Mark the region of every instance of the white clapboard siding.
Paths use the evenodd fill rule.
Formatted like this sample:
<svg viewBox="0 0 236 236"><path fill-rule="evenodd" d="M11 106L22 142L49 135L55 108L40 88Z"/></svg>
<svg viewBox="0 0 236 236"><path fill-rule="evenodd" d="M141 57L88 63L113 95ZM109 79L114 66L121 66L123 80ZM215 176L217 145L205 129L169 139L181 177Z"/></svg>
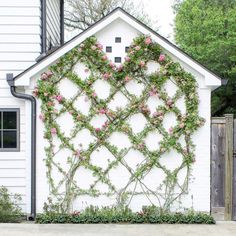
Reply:
<svg viewBox="0 0 236 236"><path fill-rule="evenodd" d="M39 23L40 21L40 16L26 16L28 17L22 16L0 16L0 25L26 25L30 24L31 25L35 25Z"/></svg>
<svg viewBox="0 0 236 236"><path fill-rule="evenodd" d="M28 103L21 99L18 99L12 96L10 92L8 83L6 81L6 73L13 73L13 77L19 74L32 65L36 63L36 58L40 55L41 51L41 0L0 0L0 108L20 108L20 152L0 152L0 185L6 186L13 195L15 193L23 195L21 206L24 212L31 210L30 209L30 149L29 124L25 122L30 118ZM60 41L60 0L47 0L47 42L50 38L53 46L59 45ZM20 93L25 91L19 90Z"/></svg>
<svg viewBox="0 0 236 236"><path fill-rule="evenodd" d="M17 69L21 69L19 70L24 69L29 67L35 62L33 61L20 61L10 62L8 61L4 62L0 61L0 68L4 68L6 70Z"/></svg>
<svg viewBox="0 0 236 236"><path fill-rule="evenodd" d="M7 178L11 177L14 178L18 177L22 178L25 177L25 169L17 169L10 171L7 169L1 169L0 174L0 178Z"/></svg>
<svg viewBox="0 0 236 236"><path fill-rule="evenodd" d="M0 25L0 34L8 34L12 35L17 34L39 34L41 33L41 29L40 25L34 25L29 23L26 25L19 25L21 26L13 25Z"/></svg>
<svg viewBox="0 0 236 236"><path fill-rule="evenodd" d="M5 160L0 160L0 172L2 168L3 169L8 168L6 169L13 168L25 168L26 166L25 160L13 160L15 159L11 160L13 159L9 160L7 160L3 159ZM15 152L13 153L12 151L12 155L17 155L17 152ZM2 153L1 154L2 156Z"/></svg>
<svg viewBox="0 0 236 236"><path fill-rule="evenodd" d="M8 189L11 194L15 194L26 195L26 187L24 186L13 186L15 187L11 186L8 186Z"/></svg>
<svg viewBox="0 0 236 236"><path fill-rule="evenodd" d="M0 77L1 79L5 79L6 78L6 74L9 73L13 73L14 75L15 76L21 73L23 71L19 70L1 70L1 67L0 70Z"/></svg>
<svg viewBox="0 0 236 236"><path fill-rule="evenodd" d="M39 44L41 43L40 34L30 35L32 34L28 35L20 34L16 34L13 36L5 35L1 35L0 38L0 43L10 43L8 44L17 43L35 43Z"/></svg>
<svg viewBox="0 0 236 236"><path fill-rule="evenodd" d="M14 155L12 152L1 152L0 155L0 161L7 160L24 160L25 158L25 153L23 152L18 152L16 153L15 151ZM1 176L1 172L0 174Z"/></svg>
<svg viewBox="0 0 236 236"><path fill-rule="evenodd" d="M14 6L21 7L40 7L40 0L5 0L1 0L0 3L0 8L1 6L10 7L16 7Z"/></svg>
<svg viewBox="0 0 236 236"><path fill-rule="evenodd" d="M18 44L20 43L14 44L9 44L5 43L7 44L0 44L0 52L32 52L36 53L40 52L41 48L39 44L35 43L27 44L28 43L24 43ZM28 58L24 58L25 61ZM3 59L1 58L0 58L1 60Z"/></svg>
<svg viewBox="0 0 236 236"><path fill-rule="evenodd" d="M20 61L26 58L28 62L29 61L33 61L39 56L39 52L3 52L1 53L1 57L2 59L0 60L9 61L7 62L12 61Z"/></svg>
<svg viewBox="0 0 236 236"><path fill-rule="evenodd" d="M19 7L16 6L12 7L4 7L0 5L0 15L3 16L14 16L12 17L21 16L25 16L23 17L30 16L39 16L39 18L41 14L40 12L40 8L39 6L31 7L24 7L24 8L21 6L19 11Z"/></svg>
<svg viewBox="0 0 236 236"><path fill-rule="evenodd" d="M0 177L0 186L4 186L8 187L13 186L25 186L26 180L25 182L25 177Z"/></svg>

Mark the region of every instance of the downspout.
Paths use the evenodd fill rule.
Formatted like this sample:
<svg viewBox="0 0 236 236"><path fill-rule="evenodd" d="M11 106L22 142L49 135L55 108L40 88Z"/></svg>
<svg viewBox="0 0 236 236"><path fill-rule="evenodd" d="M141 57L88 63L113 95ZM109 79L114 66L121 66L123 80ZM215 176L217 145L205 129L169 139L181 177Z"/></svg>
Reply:
<svg viewBox="0 0 236 236"><path fill-rule="evenodd" d="M47 15L46 10L47 9L46 6L46 0L41 0L41 57L45 56L46 54L47 47L46 45L47 35L46 37L47 32L46 25L46 19Z"/></svg>
<svg viewBox="0 0 236 236"><path fill-rule="evenodd" d="M11 93L14 97L22 99L29 100L31 103L31 215L27 218L31 221L35 220L36 214L36 100L33 96L26 94L16 92L16 88L14 83L13 74L6 74L6 78L8 83L9 84Z"/></svg>

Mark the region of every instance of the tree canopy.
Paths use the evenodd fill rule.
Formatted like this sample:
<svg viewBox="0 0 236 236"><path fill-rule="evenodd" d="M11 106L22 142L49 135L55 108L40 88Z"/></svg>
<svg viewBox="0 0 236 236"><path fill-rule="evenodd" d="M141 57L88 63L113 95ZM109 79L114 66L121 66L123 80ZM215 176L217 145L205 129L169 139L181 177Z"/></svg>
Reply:
<svg viewBox="0 0 236 236"><path fill-rule="evenodd" d="M175 41L180 47L194 58L223 78L228 80L227 86L222 86L213 92L212 101L212 115L221 115L228 112L232 112L236 114L236 0L184 0L178 2L175 6L176 13L175 24Z"/></svg>
<svg viewBox="0 0 236 236"><path fill-rule="evenodd" d="M136 17L140 20L146 24L150 25L151 21L147 14L144 12L143 7L141 1L125 0L67 0L66 2L68 5L70 10L66 11L65 18L65 25L70 29L76 29L82 31L84 30L97 21L105 16L115 8L120 7L124 9L132 15Z"/></svg>

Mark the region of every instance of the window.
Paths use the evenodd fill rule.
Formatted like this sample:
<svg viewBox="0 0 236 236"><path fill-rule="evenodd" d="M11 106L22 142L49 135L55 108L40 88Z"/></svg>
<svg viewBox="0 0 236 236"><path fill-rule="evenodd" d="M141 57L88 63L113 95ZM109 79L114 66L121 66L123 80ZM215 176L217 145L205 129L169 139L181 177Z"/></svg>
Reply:
<svg viewBox="0 0 236 236"><path fill-rule="evenodd" d="M127 53L129 51L129 47L127 47L129 46L125 47L125 52Z"/></svg>
<svg viewBox="0 0 236 236"><path fill-rule="evenodd" d="M121 63L121 57L115 57L115 63Z"/></svg>
<svg viewBox="0 0 236 236"><path fill-rule="evenodd" d="M112 51L112 47L111 46L107 46L106 48L106 52L107 52L111 53Z"/></svg>
<svg viewBox="0 0 236 236"><path fill-rule="evenodd" d="M19 109L1 109L0 107L0 151L19 151Z"/></svg>
<svg viewBox="0 0 236 236"><path fill-rule="evenodd" d="M121 43L121 37L115 37L115 42L117 43Z"/></svg>

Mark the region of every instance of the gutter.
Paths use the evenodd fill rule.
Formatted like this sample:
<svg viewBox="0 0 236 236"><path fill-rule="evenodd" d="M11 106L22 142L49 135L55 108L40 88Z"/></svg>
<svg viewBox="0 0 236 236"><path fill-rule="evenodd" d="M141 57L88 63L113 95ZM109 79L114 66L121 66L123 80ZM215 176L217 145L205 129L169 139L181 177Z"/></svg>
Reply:
<svg viewBox="0 0 236 236"><path fill-rule="evenodd" d="M31 213L28 217L28 220L32 221L35 220L36 216L36 99L31 95L16 92L16 87L14 83L13 73L10 73L5 75L8 83L10 87L10 91L13 96L17 98L28 100L31 102Z"/></svg>

